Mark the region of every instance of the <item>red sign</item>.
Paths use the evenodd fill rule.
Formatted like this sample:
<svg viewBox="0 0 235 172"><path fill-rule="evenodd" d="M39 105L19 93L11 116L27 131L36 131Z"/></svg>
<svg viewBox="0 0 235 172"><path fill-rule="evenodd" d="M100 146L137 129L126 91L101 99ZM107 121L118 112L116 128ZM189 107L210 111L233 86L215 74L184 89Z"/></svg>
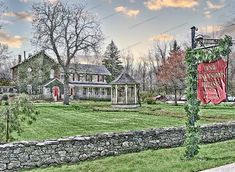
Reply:
<svg viewBox="0 0 235 172"><path fill-rule="evenodd" d="M226 100L226 73L227 63L222 59L209 63L202 63L198 65L198 85L197 96L199 100L205 104L208 104L210 101L214 104L218 104L222 102L224 100Z"/></svg>

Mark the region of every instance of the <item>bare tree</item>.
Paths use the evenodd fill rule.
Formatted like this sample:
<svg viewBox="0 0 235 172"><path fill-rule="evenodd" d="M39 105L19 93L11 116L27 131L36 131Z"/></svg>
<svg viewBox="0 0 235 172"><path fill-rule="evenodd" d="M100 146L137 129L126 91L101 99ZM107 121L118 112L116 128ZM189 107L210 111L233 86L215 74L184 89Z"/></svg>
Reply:
<svg viewBox="0 0 235 172"><path fill-rule="evenodd" d="M64 74L64 104L69 104L69 82L70 68L71 60L78 57L78 54L82 52L88 52L92 50L97 50L100 44L103 39L103 35L100 26L95 17L95 16L86 10L84 5L80 3L69 5L69 2L65 3L58 1L55 3L51 3L47 1L42 2L44 3L33 4L33 13L34 17L33 21L34 35L34 42L45 50L51 50L55 55L57 59L59 64L63 70Z"/></svg>
<svg viewBox="0 0 235 172"><path fill-rule="evenodd" d="M129 49L127 52L123 52L123 54L121 56L123 60L124 68L126 71L127 72L132 76L134 75L134 58L133 54Z"/></svg>
<svg viewBox="0 0 235 172"><path fill-rule="evenodd" d="M162 64L163 66L165 62L167 57L167 49L168 47L166 42L157 42L159 41L155 42L152 49L150 50L149 50L148 54L148 58L152 67L153 71L154 70L155 74L156 76L158 72Z"/></svg>
<svg viewBox="0 0 235 172"><path fill-rule="evenodd" d="M8 50L8 46L3 44L0 44L0 80L10 80L11 76L10 69L12 63L10 59L9 51Z"/></svg>
<svg viewBox="0 0 235 172"><path fill-rule="evenodd" d="M159 58L161 59L161 63L164 64L166 60L167 56L167 44L168 43L164 42L159 43L161 42L155 42L154 46L153 46L155 57L155 59L159 59Z"/></svg>

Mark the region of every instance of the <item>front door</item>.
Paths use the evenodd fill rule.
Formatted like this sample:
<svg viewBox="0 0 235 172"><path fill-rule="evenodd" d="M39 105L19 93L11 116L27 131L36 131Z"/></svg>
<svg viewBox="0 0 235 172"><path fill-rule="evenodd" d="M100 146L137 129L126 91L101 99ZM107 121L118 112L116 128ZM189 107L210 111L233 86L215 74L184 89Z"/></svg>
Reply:
<svg viewBox="0 0 235 172"><path fill-rule="evenodd" d="M60 92L60 90L58 86L54 86L53 89L53 97L55 101L58 101L59 96Z"/></svg>

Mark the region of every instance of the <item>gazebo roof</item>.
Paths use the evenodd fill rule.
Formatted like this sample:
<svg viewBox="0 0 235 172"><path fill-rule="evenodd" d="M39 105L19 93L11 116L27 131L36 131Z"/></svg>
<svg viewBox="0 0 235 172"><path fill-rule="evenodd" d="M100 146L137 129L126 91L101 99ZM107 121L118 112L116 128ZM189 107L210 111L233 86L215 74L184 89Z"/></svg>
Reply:
<svg viewBox="0 0 235 172"><path fill-rule="evenodd" d="M136 84L140 84L138 82L131 77L128 73L124 72L120 74L115 80L110 83L111 84L113 85L118 84L125 84L129 85Z"/></svg>

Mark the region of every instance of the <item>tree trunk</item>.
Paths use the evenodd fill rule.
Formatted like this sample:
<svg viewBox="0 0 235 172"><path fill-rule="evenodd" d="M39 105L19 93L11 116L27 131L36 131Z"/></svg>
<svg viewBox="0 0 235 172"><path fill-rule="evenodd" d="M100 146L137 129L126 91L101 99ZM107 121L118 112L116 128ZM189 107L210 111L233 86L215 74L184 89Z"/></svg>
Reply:
<svg viewBox="0 0 235 172"><path fill-rule="evenodd" d="M63 104L65 105L69 105L69 77L66 75L65 74L64 81L64 99Z"/></svg>
<svg viewBox="0 0 235 172"><path fill-rule="evenodd" d="M177 102L177 90L178 89L174 88L174 97L175 95L174 100L174 105L178 106L176 105L178 105Z"/></svg>
<svg viewBox="0 0 235 172"><path fill-rule="evenodd" d="M9 110L7 110L6 119L6 142L8 143L10 140L9 127L9 121L10 123L9 119L10 121L9 117L10 113L9 115Z"/></svg>
<svg viewBox="0 0 235 172"><path fill-rule="evenodd" d="M165 93L167 96L168 92L168 88L165 84Z"/></svg>

